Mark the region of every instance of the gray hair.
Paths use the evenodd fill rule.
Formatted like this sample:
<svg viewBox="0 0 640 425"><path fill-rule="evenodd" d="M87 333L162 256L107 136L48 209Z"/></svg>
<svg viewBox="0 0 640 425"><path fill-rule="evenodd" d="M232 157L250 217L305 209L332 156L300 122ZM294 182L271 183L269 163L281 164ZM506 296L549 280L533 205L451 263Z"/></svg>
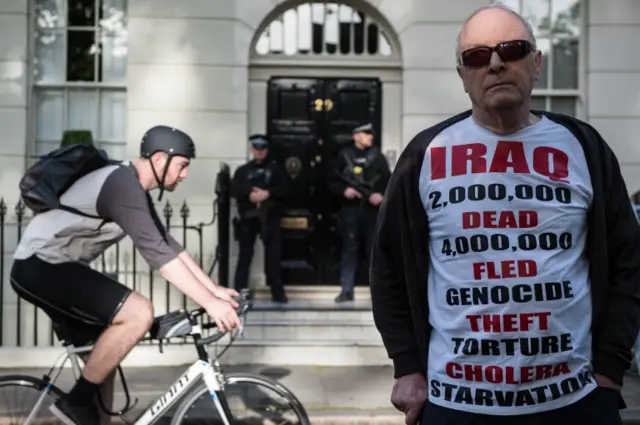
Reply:
<svg viewBox="0 0 640 425"><path fill-rule="evenodd" d="M460 58L461 48L461 36L465 26L470 20L480 12L484 10L491 9L501 9L506 11L510 13L519 19L521 23L525 26L529 34L530 40L533 44L535 49L536 43L536 39L534 34L534 30L530 22L520 14L516 11L509 7L501 3L496 3L494 4L486 5L481 7L477 9L466 19L459 32L457 37L455 53L456 57L456 62L460 65L461 56Z"/></svg>

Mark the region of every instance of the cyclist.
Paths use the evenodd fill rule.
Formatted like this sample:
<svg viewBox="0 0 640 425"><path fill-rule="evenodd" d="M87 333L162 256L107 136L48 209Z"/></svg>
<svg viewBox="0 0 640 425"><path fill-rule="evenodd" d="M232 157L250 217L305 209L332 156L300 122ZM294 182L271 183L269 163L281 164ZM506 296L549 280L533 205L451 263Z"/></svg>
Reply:
<svg viewBox="0 0 640 425"><path fill-rule="evenodd" d="M142 295L88 266L110 246L128 235L147 263L192 300L204 308L223 332L239 326L240 321L235 309L238 305L232 298L237 292L216 285L185 250L163 227L148 192L153 189L174 191L180 182L186 179L191 160L195 158L195 144L187 134L175 128L155 126L142 137L140 157L133 162L107 166L86 174L74 183L60 198L62 204L75 208L87 216L60 209L51 210L35 216L28 225L14 255L14 262L11 273L11 284L19 296L45 311L52 320L55 332L62 341L79 346L94 343L94 349L86 360L82 376L70 391L65 403L58 402L51 406L52 413L67 425L94 425L100 422L95 396L101 394L105 406L110 410L113 397L114 369L146 334L154 317L152 302ZM105 414L103 423L110 420Z"/></svg>

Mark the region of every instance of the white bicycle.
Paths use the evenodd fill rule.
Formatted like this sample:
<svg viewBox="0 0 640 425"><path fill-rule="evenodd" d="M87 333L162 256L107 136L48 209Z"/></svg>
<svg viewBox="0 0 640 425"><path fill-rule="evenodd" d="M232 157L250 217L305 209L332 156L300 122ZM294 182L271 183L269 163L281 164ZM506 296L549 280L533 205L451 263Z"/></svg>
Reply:
<svg viewBox="0 0 640 425"><path fill-rule="evenodd" d="M115 412L108 411L100 399L101 409L111 416L120 416L128 425L150 425L156 423L180 400L171 420L171 425L188 424L253 425L311 425L304 407L292 392L277 381L261 375L245 373L224 374L218 360L242 332L248 311L252 305L249 291L243 291L237 300L239 304L238 312L243 324L239 331L230 336L230 341L219 355L211 355L206 348L221 339L226 333L218 332L204 338L201 333L203 329L216 329L215 324L199 324L198 319L206 313L203 308L190 311L178 310L156 318L147 339L161 341L174 337L191 337L196 348L198 359L170 387L167 392L154 402L133 422L123 416L134 408L137 400L132 403L121 367L118 368L126 399L125 406L122 410ZM25 375L9 375L0 377L0 409L0 423L10 425L27 424L56 424L61 423L49 412L49 407L66 394L54 385L66 362L71 361L74 375L77 380L82 372L78 355L92 351L92 346L78 347L67 345L66 350L50 371L41 378ZM16 391L6 399L1 395L8 391ZM273 394L271 399L268 392Z"/></svg>

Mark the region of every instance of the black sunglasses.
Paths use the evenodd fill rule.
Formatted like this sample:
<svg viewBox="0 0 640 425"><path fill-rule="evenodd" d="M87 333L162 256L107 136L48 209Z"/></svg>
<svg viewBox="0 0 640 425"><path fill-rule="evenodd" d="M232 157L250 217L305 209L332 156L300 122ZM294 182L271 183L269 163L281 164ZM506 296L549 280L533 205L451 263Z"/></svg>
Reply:
<svg viewBox="0 0 640 425"><path fill-rule="evenodd" d="M508 62L517 61L522 59L535 50L535 48L532 43L526 40L513 40L500 43L493 47L485 46L476 47L463 51L460 55L460 62L463 66L471 68L485 67L489 65L494 51L497 53L503 62Z"/></svg>

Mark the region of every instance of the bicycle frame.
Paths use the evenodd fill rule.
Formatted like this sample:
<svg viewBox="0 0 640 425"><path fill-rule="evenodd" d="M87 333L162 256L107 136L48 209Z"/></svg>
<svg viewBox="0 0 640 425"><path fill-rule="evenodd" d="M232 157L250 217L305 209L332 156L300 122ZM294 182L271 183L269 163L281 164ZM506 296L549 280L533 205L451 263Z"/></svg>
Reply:
<svg viewBox="0 0 640 425"><path fill-rule="evenodd" d="M170 386L168 391L150 405L131 425L152 425L167 411L202 378L209 391L212 400L222 420L225 425L233 425L234 421L223 390L224 376L217 358L212 362L208 361L209 356L204 346L197 344L201 341L215 339L211 337L202 338L200 325L195 325L190 334L196 346L199 358ZM71 361L73 373L76 380L81 376L82 370L78 357L81 354L93 351L93 345L81 347L76 347L72 345L68 345L65 352L60 356L44 379L47 385L24 425L29 425L30 420L34 417L48 392L59 376L67 361Z"/></svg>

